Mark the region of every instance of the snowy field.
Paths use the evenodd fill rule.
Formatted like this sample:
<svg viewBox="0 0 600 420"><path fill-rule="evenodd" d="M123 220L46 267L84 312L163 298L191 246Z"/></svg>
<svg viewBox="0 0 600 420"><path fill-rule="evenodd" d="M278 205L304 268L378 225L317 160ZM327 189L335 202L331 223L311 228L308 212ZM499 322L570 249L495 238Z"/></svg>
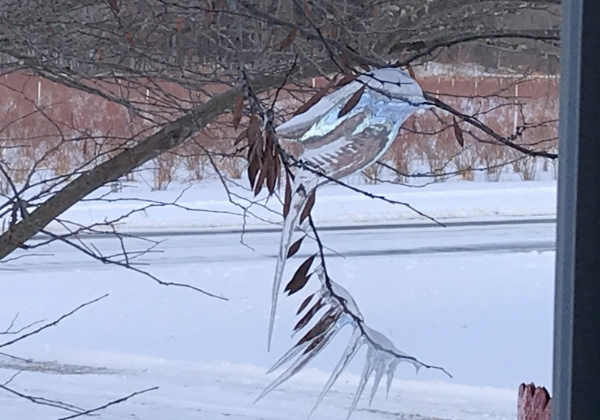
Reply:
<svg viewBox="0 0 600 420"><path fill-rule="evenodd" d="M252 402L272 378L264 372L293 342L289 337L296 305L309 292L281 300L272 353L265 352L271 278L278 237L276 233L248 233L241 245L239 232L170 236L161 246L162 252L144 257L149 271L163 280L189 283L230 299L226 303L183 289L159 287L141 275L91 261L74 250L58 244L43 250L50 255L20 259L0 266L2 305L0 315L6 325L18 311L22 324L39 319L51 319L90 299L109 293L109 297L65 320L61 325L2 351L37 361L28 363L0 356L0 381L11 376L16 369L26 369L10 385L26 393L67 401L89 409L132 392L155 386L161 387L102 412L101 419L305 419L350 335L343 334L306 370L256 404ZM555 217L555 185L550 182L524 183L447 183L389 194L445 221L537 219L537 223L438 227L397 227L323 232L323 240L330 249L329 268L331 275L351 291L369 323L389 336L400 349L453 372L452 380L433 370L416 373L409 365L399 370L387 400L382 388L370 408L364 399L352 419L465 419L516 419L517 384L532 381L550 387L551 377L554 241L554 225L541 219ZM377 202L331 187L321 191L315 208L318 224L338 225L422 222L404 209ZM190 213L171 208L158 208L142 213L124 228L142 231L187 231L239 229L239 217L222 213ZM361 352L313 416L313 420L345 418L365 357ZM67 413L35 405L0 391L0 419L57 419ZM213 188L197 187L184 195L186 205L219 211L234 211ZM74 209L70 216L83 221L95 217L112 217L107 203L87 203ZM107 252L119 246L114 240L94 239L94 244ZM265 226L265 221L249 221L250 228ZM369 187L375 193L386 193L385 186ZM173 193L159 192L160 200ZM307 246L300 257L311 252Z"/></svg>

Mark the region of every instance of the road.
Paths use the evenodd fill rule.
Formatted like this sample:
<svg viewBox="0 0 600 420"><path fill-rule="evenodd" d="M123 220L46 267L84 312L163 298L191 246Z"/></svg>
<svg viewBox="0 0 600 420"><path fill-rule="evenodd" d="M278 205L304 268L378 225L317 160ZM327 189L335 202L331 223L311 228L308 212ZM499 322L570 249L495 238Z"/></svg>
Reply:
<svg viewBox="0 0 600 420"><path fill-rule="evenodd" d="M323 228L321 236L327 249L326 255L333 258L454 253L504 253L554 250L555 244L555 223L553 219L521 219L523 220L450 222L444 227L421 224L330 226ZM275 258L280 231L275 228L249 230L245 232L236 230L218 231L164 232L139 232L135 235L162 242L155 252L144 256L139 262L153 266L160 265L175 265L202 262L249 261ZM93 268L94 263L88 257L59 242L40 250L50 257L38 259L33 266L26 258L4 266L0 265L0 270L40 270ZM108 255L119 251L120 244L114 237L93 235L84 239ZM128 242L133 250L145 249L146 242L132 239ZM311 252L301 251L296 258L306 258Z"/></svg>

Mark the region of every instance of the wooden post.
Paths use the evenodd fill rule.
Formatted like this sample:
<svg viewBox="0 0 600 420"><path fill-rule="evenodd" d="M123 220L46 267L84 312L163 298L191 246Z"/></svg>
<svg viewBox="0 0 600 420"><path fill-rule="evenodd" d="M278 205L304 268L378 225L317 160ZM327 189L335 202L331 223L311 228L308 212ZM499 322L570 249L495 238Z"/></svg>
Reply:
<svg viewBox="0 0 600 420"><path fill-rule="evenodd" d="M534 383L528 384L522 383L519 388L518 409L517 420L551 420L551 398L547 390L543 387L536 387Z"/></svg>

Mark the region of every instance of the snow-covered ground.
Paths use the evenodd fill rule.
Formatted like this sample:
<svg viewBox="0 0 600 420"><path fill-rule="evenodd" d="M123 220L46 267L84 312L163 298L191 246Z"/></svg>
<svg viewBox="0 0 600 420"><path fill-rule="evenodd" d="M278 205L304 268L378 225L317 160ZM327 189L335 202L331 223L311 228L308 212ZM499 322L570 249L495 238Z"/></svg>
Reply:
<svg viewBox="0 0 600 420"><path fill-rule="evenodd" d="M17 311L22 322L53 318L85 301L108 292L111 296L65 320L61 325L2 351L46 362L34 366L45 373L24 371L10 385L29 394L64 400L89 408L155 384L161 388L104 411L102 419L305 419L349 336L341 334L314 364L255 405L253 401L270 379L265 369L293 343L289 337L296 306L305 295L282 298L272 354L265 351L269 293L278 235L271 233L251 233L240 243L239 233L172 237L162 244L163 253L147 255L148 269L163 280L188 282L230 299L226 303L183 289L159 287L141 275L87 260L82 254L58 244L44 250L52 255L25 258L0 266L1 317L7 325ZM455 375L451 380L434 371L421 371L417 376L409 365L399 370L388 400L382 389L370 407L362 401L354 419L515 419L518 382L531 380L549 387L551 374L554 225L550 223L537 224L330 231L323 234L324 243L333 250L329 268L332 276L351 291L369 323L389 336L400 349L448 369ZM543 216L554 217L555 185L548 182L525 183L438 184L423 190L406 189L389 194L389 186L370 187L370 191L410 203L435 217L469 220ZM329 187L321 190L315 209L319 224L388 223L418 220L404 209ZM177 209L157 208L138 216L125 227L132 230L180 230L239 227L240 218L219 213L189 213ZM316 412L313 419L345 418L365 355L360 354ZM54 419L66 414L0 392L0 419ZM185 204L204 209L233 210L215 188L197 187L184 195ZM73 210L69 216L83 220L118 211L104 203L86 203ZM15 370L6 366L10 360L0 356L0 382ZM94 238L94 244L105 251L119 246L114 241ZM74 365L108 368L75 375L80 369ZM157 192L153 199L169 199L170 192Z"/></svg>

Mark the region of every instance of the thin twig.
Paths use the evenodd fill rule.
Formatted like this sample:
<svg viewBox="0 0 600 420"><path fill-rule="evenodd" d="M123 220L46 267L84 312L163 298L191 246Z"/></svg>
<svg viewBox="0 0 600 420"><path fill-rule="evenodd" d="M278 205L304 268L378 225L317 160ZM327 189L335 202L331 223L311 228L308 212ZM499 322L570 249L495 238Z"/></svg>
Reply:
<svg viewBox="0 0 600 420"><path fill-rule="evenodd" d="M326 267L324 251L324 247L316 226L311 215L309 215L308 220L316 240L318 246L321 265L325 278L325 286L329 294L336 300L343 310L353 321L360 330L364 338L375 348L380 351L390 354L398 359L411 360L426 368L431 369L439 370L446 374L448 377L453 378L452 374L448 372L444 367L427 364L413 356L397 353L393 350L381 347L378 343L371 338L366 330L364 320L361 319L349 309L344 298L335 293Z"/></svg>
<svg viewBox="0 0 600 420"><path fill-rule="evenodd" d="M46 324L34 330L20 336L14 339L0 344L0 348L6 347L34 335L39 333L44 330L55 326L65 319L69 317L80 310L101 300L109 296L109 293L84 303L78 306L72 310L62 315L58 318L53 321Z"/></svg>
<svg viewBox="0 0 600 420"><path fill-rule="evenodd" d="M159 389L158 385L153 387L149 388L139 391L134 392L128 395L109 402L101 406L75 414L70 416L64 417L59 418L58 420L70 420L82 416L91 414L105 409L109 407L126 401L134 397L151 391L157 390Z"/></svg>
<svg viewBox="0 0 600 420"><path fill-rule="evenodd" d="M28 394L18 391L3 384L0 384L0 389L5 391L16 396L29 401L35 404L65 410L65 411L78 414L83 412L84 409L74 405L58 400L54 400L43 397L40 397Z"/></svg>
<svg viewBox="0 0 600 420"><path fill-rule="evenodd" d="M212 293L198 287L185 283L165 281L146 271L124 262L112 259L111 256L104 256L97 250L94 252L90 250L86 247L75 243L62 236L60 236L46 230L41 230L41 232L57 240L59 240L75 248L83 253L96 259L106 264L110 264L119 266L144 275L156 282L158 284L164 286L171 286L190 289L208 296L222 300L228 301L228 298Z"/></svg>
<svg viewBox="0 0 600 420"><path fill-rule="evenodd" d="M417 214L431 221L441 227L445 227L446 225L435 218L417 209L409 203L390 199L382 195L374 194L346 183L340 180L329 176L317 168L314 167L308 162L296 159L291 156L287 156L293 161L295 166L298 166L327 180L342 186L353 191L366 196L370 198L380 200L391 204L402 205Z"/></svg>

